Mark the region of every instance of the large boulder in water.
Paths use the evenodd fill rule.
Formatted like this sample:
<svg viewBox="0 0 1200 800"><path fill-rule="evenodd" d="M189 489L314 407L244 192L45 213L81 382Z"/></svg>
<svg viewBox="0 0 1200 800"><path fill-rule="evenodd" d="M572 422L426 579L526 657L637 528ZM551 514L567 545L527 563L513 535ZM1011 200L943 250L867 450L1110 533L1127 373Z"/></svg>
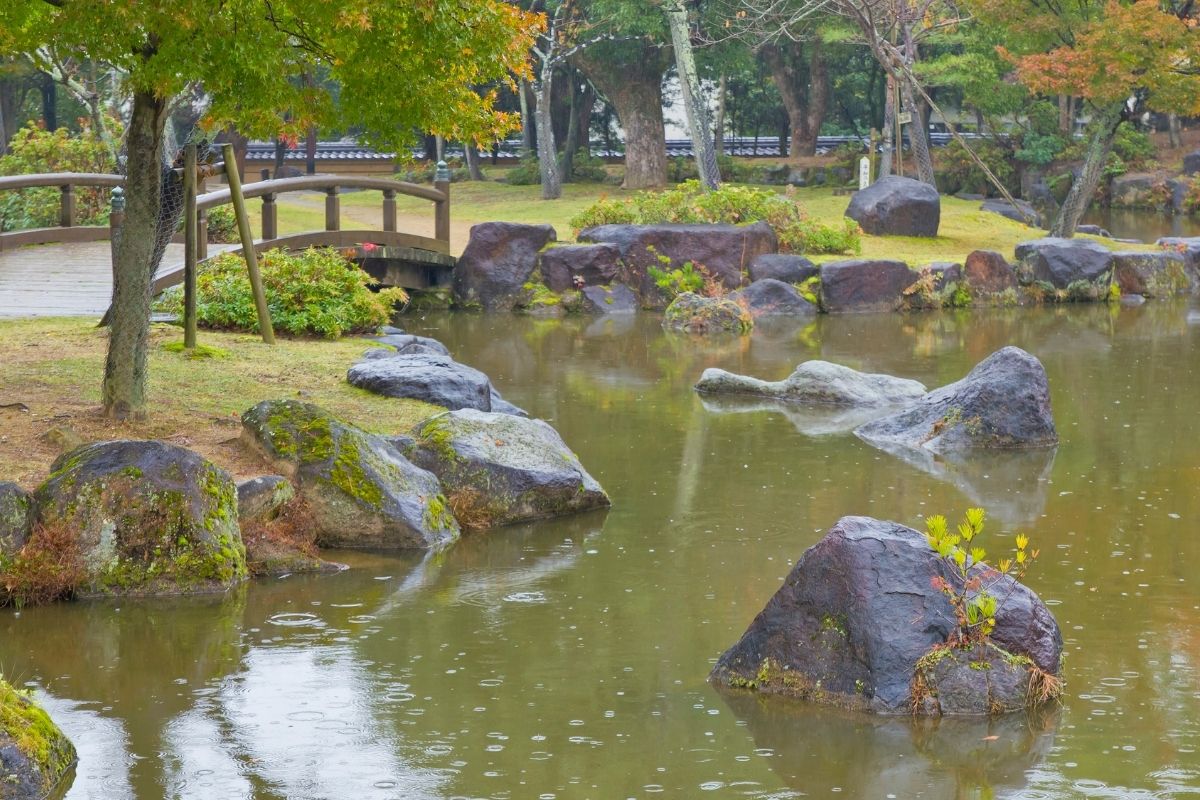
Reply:
<svg viewBox="0 0 1200 800"><path fill-rule="evenodd" d="M244 548L239 530L236 485L227 473L198 454L184 448L158 441L119 440L85 445L57 459L47 480L35 491L38 524L44 528L69 533L77 550L82 579L74 591L81 596L180 594L223 591L247 576Z"/></svg>
<svg viewBox="0 0 1200 800"><path fill-rule="evenodd" d="M926 389L924 385L916 381L880 374L863 373L842 365L817 360L801 363L789 377L781 381L769 382L712 368L706 369L695 387L696 391L706 394L728 394L771 398L775 400L813 405L850 406L877 406L909 402L925 395Z"/></svg>
<svg viewBox="0 0 1200 800"><path fill-rule="evenodd" d="M46 713L26 695L0 679L0 800L38 800L50 796L78 760L74 746Z"/></svg>
<svg viewBox="0 0 1200 800"><path fill-rule="evenodd" d="M899 307L904 297L904 292L920 277L903 262L891 260L850 259L823 263L820 269L821 284L820 295L821 307L829 313L891 311Z"/></svg>
<svg viewBox="0 0 1200 800"><path fill-rule="evenodd" d="M2 571L5 560L15 555L24 545L28 539L35 519L35 511L32 496L18 485L11 482L0 482L0 571Z"/></svg>
<svg viewBox="0 0 1200 800"><path fill-rule="evenodd" d="M489 311L512 310L523 295L523 286L536 268L540 251L557 237L554 228L548 225L533 225L505 222L487 222L471 226L468 244L456 264L453 285L455 297L459 304Z"/></svg>
<svg viewBox="0 0 1200 800"><path fill-rule="evenodd" d="M1061 667L1062 635L1052 614L1035 593L1007 576L981 568L975 573L994 596L1003 599L990 640L1005 652L989 648L980 652L943 649L950 659L937 656L957 627L948 598L933 585L937 578L961 588L957 572L931 549L924 535L905 526L866 517L845 517L801 557L782 585L738 641L720 657L709 679L719 684L881 713L982 713L1026 707L1036 701L1030 690L1044 675L1057 676Z"/></svg>
<svg viewBox="0 0 1200 800"><path fill-rule="evenodd" d="M977 295L994 295L1017 289L1017 279L1015 270L1000 253L993 251L977 250L968 254L964 264L963 273L970 291Z"/></svg>
<svg viewBox="0 0 1200 800"><path fill-rule="evenodd" d="M793 285L775 279L765 278L756 281L744 288L728 294L728 299L745 307L753 318L776 316L811 316L819 313L816 305L803 297Z"/></svg>
<svg viewBox="0 0 1200 800"><path fill-rule="evenodd" d="M1120 252L1112 255L1113 279L1123 295L1141 295L1147 297L1167 297L1191 292L1194 288L1194 276L1188 273L1186 256L1178 252Z"/></svg>
<svg viewBox="0 0 1200 800"><path fill-rule="evenodd" d="M1092 240L1046 237L1017 244L1014 255L1018 261L1018 277L1023 284L1043 282L1057 289L1067 289L1080 282L1105 288L1111 275L1112 253L1108 248Z"/></svg>
<svg viewBox="0 0 1200 800"><path fill-rule="evenodd" d="M438 475L458 519L467 527L487 527L558 516L610 505L608 496L552 427L544 421L470 410L461 410L438 415L415 426L412 443L404 449L412 462Z"/></svg>
<svg viewBox="0 0 1200 800"><path fill-rule="evenodd" d="M385 440L341 421L317 406L290 400L263 401L242 415L244 441L293 482L311 510L318 543L323 546L416 549L437 548L458 538L459 526L448 509L436 476L410 463Z"/></svg>
<svg viewBox="0 0 1200 800"><path fill-rule="evenodd" d="M722 332L747 333L753 326L753 320L749 314L741 305L727 298L703 297L690 292L684 292L676 297L666 310L662 324L665 329L685 331L691 333L707 333Z"/></svg>
<svg viewBox="0 0 1200 800"><path fill-rule="evenodd" d="M855 220L866 233L879 236L888 235L923 237L936 237L940 222L940 197L935 187L913 179L897 176L885 176L867 188L855 193L844 215Z"/></svg>
<svg viewBox="0 0 1200 800"><path fill-rule="evenodd" d="M1058 440L1051 409L1047 377L1043 366L1037 358L1018 348L1010 346L1001 349L978 364L965 378L931 392L900 412L863 425L854 432L865 441L886 450L897 448L923 449L936 453L965 451L975 448L1015 449L1045 447L1056 444Z"/></svg>

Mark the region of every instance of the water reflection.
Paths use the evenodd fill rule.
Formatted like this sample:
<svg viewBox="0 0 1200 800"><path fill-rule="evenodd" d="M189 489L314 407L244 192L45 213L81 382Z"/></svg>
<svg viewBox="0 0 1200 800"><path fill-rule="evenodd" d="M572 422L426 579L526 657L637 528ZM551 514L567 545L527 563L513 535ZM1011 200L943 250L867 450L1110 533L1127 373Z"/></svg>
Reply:
<svg viewBox="0 0 1200 800"><path fill-rule="evenodd" d="M787 419L798 432L806 436L815 437L850 434L857 427L880 417L895 412L897 408L881 407L821 407L790 403L764 398L704 395L699 398L706 411L716 414L759 413L778 413Z"/></svg>

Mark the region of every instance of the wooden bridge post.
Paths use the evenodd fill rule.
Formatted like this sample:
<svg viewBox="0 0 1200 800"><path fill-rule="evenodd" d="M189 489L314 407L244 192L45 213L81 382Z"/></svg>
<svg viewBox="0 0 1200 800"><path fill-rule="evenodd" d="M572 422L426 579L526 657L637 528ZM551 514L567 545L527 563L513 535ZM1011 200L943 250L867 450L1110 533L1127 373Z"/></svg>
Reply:
<svg viewBox="0 0 1200 800"><path fill-rule="evenodd" d="M67 228L74 226L76 216L74 187L70 184L65 184L60 187L61 191L60 222L60 226Z"/></svg>
<svg viewBox="0 0 1200 800"><path fill-rule="evenodd" d="M397 229L397 213L395 197L396 193L394 190L385 189L383 192L382 215L383 230L386 232L395 232Z"/></svg>
<svg viewBox="0 0 1200 800"><path fill-rule="evenodd" d="M203 261L207 259L208 255L207 251L208 237L208 214L207 210L200 210L197 215L197 227L196 256L198 261ZM202 173L198 173L196 190L198 195L207 193L206 181Z"/></svg>
<svg viewBox="0 0 1200 800"><path fill-rule="evenodd" d="M445 161L439 161L436 168L434 179L434 187L443 194L444 199L435 201L435 238L448 243L450 238L450 184L451 174Z"/></svg>
<svg viewBox="0 0 1200 800"><path fill-rule="evenodd" d="M275 341L273 329L260 272L240 180L232 145L227 143L223 148L225 170L231 198L237 220L244 256L248 269L249 277L255 302L261 335L265 343L274 345Z"/></svg>
<svg viewBox="0 0 1200 800"><path fill-rule="evenodd" d="M325 189L326 194L325 209L325 227L326 231L336 231L340 230L340 205L339 188L334 186Z"/></svg>
<svg viewBox="0 0 1200 800"><path fill-rule="evenodd" d="M184 347L189 350L196 348L197 328L196 294L197 290L197 221L196 206L197 148L194 143L188 143L184 150L184 199L185 203L184 220Z"/></svg>
<svg viewBox="0 0 1200 800"><path fill-rule="evenodd" d="M262 236L263 240L272 240L278 238L278 211L275 194L267 194L262 196Z"/></svg>

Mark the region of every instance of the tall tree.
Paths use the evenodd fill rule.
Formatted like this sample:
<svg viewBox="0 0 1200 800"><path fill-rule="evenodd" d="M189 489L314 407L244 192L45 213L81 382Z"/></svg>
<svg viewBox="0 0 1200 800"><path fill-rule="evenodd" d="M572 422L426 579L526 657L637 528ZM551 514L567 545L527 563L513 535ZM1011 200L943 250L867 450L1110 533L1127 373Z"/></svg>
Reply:
<svg viewBox="0 0 1200 800"><path fill-rule="evenodd" d="M824 46L817 34L806 42L785 39L764 44L761 53L788 114L791 137L789 151L791 157L810 156L815 153L821 126L825 118L830 92L830 82L824 54Z"/></svg>
<svg viewBox="0 0 1200 800"><path fill-rule="evenodd" d="M302 133L307 126L338 118L357 122L378 145L401 146L414 127L461 139L499 138L517 121L494 110L494 95L479 96L472 87L513 74L527 75L525 56L541 20L499 0L428 0L422 3L300 0L114 0L100 3L65 0L8 0L0 6L0 55L31 53L45 47L111 64L125 73L133 96L127 143L125 228L115 252L113 313L102 393L105 412L115 418L142 416L146 407L146 375L151 276L148 271L160 208L165 123L170 100L193 83L201 83L213 99L205 125L212 130L235 122L239 130L262 137ZM338 87L337 102L328 88L305 85L304 73L326 70ZM382 75L411 79L381 80Z"/></svg>
<svg viewBox="0 0 1200 800"><path fill-rule="evenodd" d="M687 8L681 0L665 0L662 5L668 23L691 141L701 186L708 190L716 189L721 182L710 129L707 101L702 92L691 40L691 25Z"/></svg>

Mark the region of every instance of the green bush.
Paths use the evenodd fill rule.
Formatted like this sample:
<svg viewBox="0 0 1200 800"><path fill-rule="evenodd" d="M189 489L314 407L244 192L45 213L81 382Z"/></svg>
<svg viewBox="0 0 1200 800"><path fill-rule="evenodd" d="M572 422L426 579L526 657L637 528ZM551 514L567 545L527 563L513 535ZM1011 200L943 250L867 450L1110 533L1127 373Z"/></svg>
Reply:
<svg viewBox="0 0 1200 800"><path fill-rule="evenodd" d="M1118 127L1112 150L1124 161L1135 168L1140 168L1153 159L1156 153L1153 141L1148 135L1138 130L1130 124L1124 124Z"/></svg>
<svg viewBox="0 0 1200 800"><path fill-rule="evenodd" d="M811 220L791 197L770 190L743 186L725 185L714 191L704 192L697 181L688 181L673 189L661 192L641 192L623 200L602 199L571 219L570 223L577 232L583 228L605 224L709 223L744 224L763 221L774 227L783 252L812 253L857 253L861 250L860 231L855 223L846 219L830 226Z"/></svg>
<svg viewBox="0 0 1200 800"><path fill-rule="evenodd" d="M231 206L217 206L207 211L207 241L211 243L231 243L239 240L239 235L235 212Z"/></svg>
<svg viewBox="0 0 1200 800"><path fill-rule="evenodd" d="M598 157L591 156L588 150L580 148L572 160L573 169L572 182L585 183L603 183L608 176L604 160Z"/></svg>
<svg viewBox="0 0 1200 800"><path fill-rule="evenodd" d="M327 248L312 248L295 255L275 248L260 256L260 267L272 321L276 330L295 335L312 335L335 338L345 333L368 332L387 322L391 317L394 304L407 301L407 294L401 288L389 288L374 292L370 291L371 278L335 250ZM202 265L197 277L197 319L199 324L208 328L254 332L258 330L257 315L244 260L240 255L222 254ZM160 306L169 313L182 314L182 293L173 290Z"/></svg>
<svg viewBox="0 0 1200 800"><path fill-rule="evenodd" d="M996 191L984 172L971 157L966 148L957 140L953 140L937 152L937 157L950 194L962 191L986 195L991 195ZM988 167L1000 182L1011 191L1017 188L1013 183L1015 174L1011 163L1012 155L1007 149L985 140L978 140L971 145L973 151Z"/></svg>
<svg viewBox="0 0 1200 800"><path fill-rule="evenodd" d="M521 160L517 167L512 168L505 174L504 182L511 185L533 185L540 184L541 180L538 161L535 157L529 156Z"/></svg>
<svg viewBox="0 0 1200 800"><path fill-rule="evenodd" d="M31 122L15 134L9 146L11 152L0 158L0 176L58 172L115 173L116 166L99 136L86 127L76 136L63 128L50 132ZM42 187L28 190L0 192L0 231L57 226L59 221L61 193L58 187ZM102 187L77 187L75 200L78 225L102 225L107 223L109 210L109 189Z"/></svg>

